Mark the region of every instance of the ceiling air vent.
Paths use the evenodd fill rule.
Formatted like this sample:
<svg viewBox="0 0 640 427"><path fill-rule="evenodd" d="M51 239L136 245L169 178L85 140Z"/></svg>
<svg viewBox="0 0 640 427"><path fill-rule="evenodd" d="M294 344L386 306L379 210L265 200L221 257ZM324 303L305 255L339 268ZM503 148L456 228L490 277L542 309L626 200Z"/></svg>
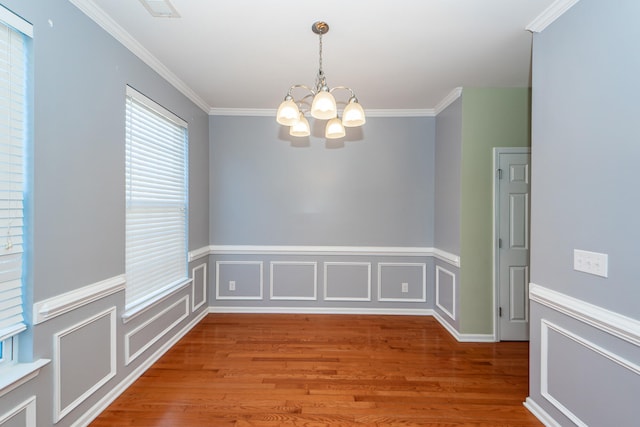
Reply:
<svg viewBox="0 0 640 427"><path fill-rule="evenodd" d="M180 15L172 4L169 0L140 0L140 1L152 16L156 17L167 18L179 18Z"/></svg>

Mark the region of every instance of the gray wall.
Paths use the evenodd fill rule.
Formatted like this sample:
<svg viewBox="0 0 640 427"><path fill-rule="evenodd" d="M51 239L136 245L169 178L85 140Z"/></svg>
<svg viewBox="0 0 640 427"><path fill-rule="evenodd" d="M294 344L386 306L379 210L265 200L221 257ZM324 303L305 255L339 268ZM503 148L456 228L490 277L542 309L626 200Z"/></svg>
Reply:
<svg viewBox="0 0 640 427"><path fill-rule="evenodd" d="M620 0L613 5L597 0L582 0L542 32L534 35L533 70L532 218L531 280L532 284L530 405L562 426L578 424L628 426L637 425L637 400L629 397L639 395L640 337L640 294L637 259L640 230L636 223L640 200L636 167L640 154L637 121L640 111L637 88L640 65L638 53L640 3L634 0ZM609 254L609 276L605 278L573 271L573 253L574 248Z"/></svg>
<svg viewBox="0 0 640 427"><path fill-rule="evenodd" d="M122 275L125 271L124 137L125 85L129 84L186 120L189 125L190 155L190 185L189 246L191 250L208 245L209 227L208 152L209 148L208 115L200 109L66 0L2 0L4 5L33 24L34 108L32 163L32 191L27 202L32 216L30 264L27 286L29 293L25 306L30 317L32 304ZM124 325L120 317L124 309L124 292L120 291L38 324L21 338L21 360L53 359L35 379L0 398L0 415L28 397L37 396L38 426L52 425L53 404L56 394L61 396L62 409L102 379L114 375L106 384L89 393L79 406L69 412L57 425L70 425L126 378L134 375L172 339L187 329L202 311L193 312L191 301L191 286L187 286ZM130 363L125 362L124 342L130 342L132 352L140 349L142 341L151 345ZM89 375L75 375L72 366L82 367ZM118 321L112 324L110 314L100 317L107 310L113 310ZM111 350L115 356L115 370L110 372ZM59 384L53 377L57 368L61 374ZM112 343L106 329L117 335ZM61 346L55 353L54 342ZM207 260L200 259L191 268Z"/></svg>
<svg viewBox="0 0 640 427"><path fill-rule="evenodd" d="M358 136L335 147L321 138L291 142L273 117L239 117L211 116L210 121L211 149L210 197L211 209L210 242L217 245L410 246L429 247L433 245L434 150L435 118L369 118L364 128L352 129Z"/></svg>
<svg viewBox="0 0 640 427"><path fill-rule="evenodd" d="M435 164L435 198L434 202L435 210L434 243L435 247L460 256L461 165L462 157L462 97L460 97L438 115L436 121Z"/></svg>

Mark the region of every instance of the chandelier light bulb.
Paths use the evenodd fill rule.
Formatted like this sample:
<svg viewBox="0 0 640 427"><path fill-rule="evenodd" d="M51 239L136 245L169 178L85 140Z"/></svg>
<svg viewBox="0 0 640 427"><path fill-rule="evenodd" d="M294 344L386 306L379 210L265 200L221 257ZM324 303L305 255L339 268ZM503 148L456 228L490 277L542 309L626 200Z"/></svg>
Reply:
<svg viewBox="0 0 640 427"><path fill-rule="evenodd" d="M310 126L308 121L302 112L300 112L298 121L290 127L289 135L297 137L305 137L310 135Z"/></svg>
<svg viewBox="0 0 640 427"><path fill-rule="evenodd" d="M311 109L311 114L314 118L319 119L325 120L335 118L337 115L337 107L335 99L333 95L329 91L324 89L320 91L314 96Z"/></svg>
<svg viewBox="0 0 640 427"><path fill-rule="evenodd" d="M299 110L297 106L291 97L287 96L283 102L280 105L278 109L276 118L278 123L282 125L288 126L292 126L298 121L299 117Z"/></svg>
<svg viewBox="0 0 640 427"><path fill-rule="evenodd" d="M357 101L353 100L348 103L343 112L342 124L346 127L355 127L362 126L366 121L364 111L361 105Z"/></svg>
<svg viewBox="0 0 640 427"><path fill-rule="evenodd" d="M334 118L329 120L326 127L325 134L326 139L336 139L344 137L346 133L343 124L339 118Z"/></svg>

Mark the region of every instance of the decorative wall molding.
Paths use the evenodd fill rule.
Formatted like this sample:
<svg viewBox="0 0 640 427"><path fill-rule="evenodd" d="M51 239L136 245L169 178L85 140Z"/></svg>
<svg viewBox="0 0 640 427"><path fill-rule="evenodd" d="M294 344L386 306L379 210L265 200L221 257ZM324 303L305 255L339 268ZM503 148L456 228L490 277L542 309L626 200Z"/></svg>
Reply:
<svg viewBox="0 0 640 427"><path fill-rule="evenodd" d="M454 273L440 266L436 266L436 282L435 286L436 298L436 306L439 308L453 320L456 321L456 277ZM440 303L440 272L451 276L452 284L452 305L451 310L441 304Z"/></svg>
<svg viewBox="0 0 640 427"><path fill-rule="evenodd" d="M97 24L151 68L155 71L163 78L205 112L209 111L211 107L185 83L180 79L123 28L118 24L105 12L91 0L68 0Z"/></svg>
<svg viewBox="0 0 640 427"><path fill-rule="evenodd" d="M70 427L85 427L110 405L113 401L129 387L148 369L162 356L208 314L208 310L203 310L175 335L169 339L149 357L140 363L141 364L130 373L119 383L111 388L108 393L101 398L97 403L78 418Z"/></svg>
<svg viewBox="0 0 640 427"><path fill-rule="evenodd" d="M617 337L640 347L640 321L625 316L567 295L533 283L529 283L529 294L530 300L543 305Z"/></svg>
<svg viewBox="0 0 640 427"><path fill-rule="evenodd" d="M188 252L188 262L192 262L205 257L209 255L210 251L210 246L205 246Z"/></svg>
<svg viewBox="0 0 640 427"><path fill-rule="evenodd" d="M155 315L137 327L126 334L124 338L125 350L125 365L128 365L142 354L149 348L163 337L177 325L189 316L189 295L186 295ZM144 345L132 354L131 351L131 338L136 334L179 305L183 304L184 308L184 312L168 326L157 334Z"/></svg>
<svg viewBox="0 0 640 427"><path fill-rule="evenodd" d="M207 302L207 290L208 286L207 275L207 263L203 263L192 269L192 311L194 312ZM196 300L196 286L201 286L202 298L201 302ZM196 278L196 273L198 270L202 270L202 283L197 283Z"/></svg>
<svg viewBox="0 0 640 427"><path fill-rule="evenodd" d="M182 282L178 282L175 286L170 286L152 298L147 300L142 303L127 310L122 316L122 320L125 324L134 319L153 308L159 305L186 287L192 284L192 278L188 278Z"/></svg>
<svg viewBox="0 0 640 427"><path fill-rule="evenodd" d="M457 255L435 248L434 247L432 256L442 261L446 262L455 267L460 268L461 264L460 257Z"/></svg>
<svg viewBox="0 0 640 427"><path fill-rule="evenodd" d="M218 300L263 300L264 277L263 270L263 261L216 261L216 274L215 278L216 298ZM220 265L259 265L259 291L258 295L240 296L221 295L220 289Z"/></svg>
<svg viewBox="0 0 640 427"><path fill-rule="evenodd" d="M553 3L531 22L525 29L531 32L536 33L542 32L548 26L565 13L569 9L576 4L580 0L557 0Z"/></svg>
<svg viewBox="0 0 640 427"><path fill-rule="evenodd" d="M549 332L553 331L576 343L623 368L628 370L637 376L640 375L640 366L633 363L602 347L576 334L545 319L541 319L541 346L540 344L541 357L540 383L541 395L576 425L580 427L589 427L586 423L580 419L578 415L574 413L553 396L548 386L549 370Z"/></svg>
<svg viewBox="0 0 640 427"><path fill-rule="evenodd" d="M0 427L10 422L12 418L24 411L25 415L25 427L36 427L36 396L32 396L23 402L14 407L4 414L0 414Z"/></svg>
<svg viewBox="0 0 640 427"><path fill-rule="evenodd" d="M398 263L382 262L378 264L378 301L391 302L426 302L427 287L426 274L426 263ZM399 298L401 297L391 298L382 296L383 290L382 272L385 267L418 267L422 269L421 285L422 289L422 296L419 298Z"/></svg>
<svg viewBox="0 0 640 427"><path fill-rule="evenodd" d="M116 375L117 367L117 363L116 348L117 344L116 337L116 308L115 306L108 309L82 321L53 335L54 343L53 349L54 353L53 361L54 375L54 423L58 422ZM110 350L109 355L109 371L92 386L66 406L62 407L62 393L61 362L61 353L62 339L67 336L105 317L109 317L110 332L108 337Z"/></svg>
<svg viewBox="0 0 640 427"><path fill-rule="evenodd" d="M324 262L324 301L371 301L371 262ZM329 293L329 279L328 279L330 267L339 267L344 266L366 267L367 275L367 281L366 285L367 293L367 297L350 297L330 296Z"/></svg>
<svg viewBox="0 0 640 427"><path fill-rule="evenodd" d="M270 264L270 300L289 300L300 301L317 300L317 262L297 261L272 261ZM274 279L274 274L277 266L309 266L313 267L313 296L279 295L275 295L275 291L276 283ZM300 283L300 287L302 287L303 283Z"/></svg>
<svg viewBox="0 0 640 427"><path fill-rule="evenodd" d="M390 309L376 308L354 308L350 307L346 308L338 307L262 307L248 306L244 307L236 306L210 306L208 312L212 314L221 314L225 313L240 314L302 314L343 315L397 315L420 316L430 316L434 314L433 309L408 309L394 308Z"/></svg>
<svg viewBox="0 0 640 427"><path fill-rule="evenodd" d="M2 373L2 377L0 377L0 397L8 393L24 384L34 378L39 374L41 368L47 365L52 360L48 359L40 359L30 363L18 363L12 366Z"/></svg>
<svg viewBox="0 0 640 427"><path fill-rule="evenodd" d="M34 303L33 308L33 325L41 323L95 301L118 292L125 290L126 280L124 275L119 275L81 288Z"/></svg>

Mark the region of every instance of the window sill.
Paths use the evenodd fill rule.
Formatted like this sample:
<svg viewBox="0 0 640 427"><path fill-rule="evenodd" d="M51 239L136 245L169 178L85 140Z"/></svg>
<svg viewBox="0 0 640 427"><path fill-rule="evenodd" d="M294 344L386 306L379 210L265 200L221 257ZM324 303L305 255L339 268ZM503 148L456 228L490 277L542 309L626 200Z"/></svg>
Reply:
<svg viewBox="0 0 640 427"><path fill-rule="evenodd" d="M41 359L30 363L18 363L10 367L7 367L0 378L0 396L4 395L34 378L39 374L40 369L50 363L50 359Z"/></svg>
<svg viewBox="0 0 640 427"><path fill-rule="evenodd" d="M127 310L122 316L122 320L125 324L140 315L159 304L180 290L191 284L193 278L188 278L183 281L179 282L175 285L170 287L164 291L150 299Z"/></svg>

